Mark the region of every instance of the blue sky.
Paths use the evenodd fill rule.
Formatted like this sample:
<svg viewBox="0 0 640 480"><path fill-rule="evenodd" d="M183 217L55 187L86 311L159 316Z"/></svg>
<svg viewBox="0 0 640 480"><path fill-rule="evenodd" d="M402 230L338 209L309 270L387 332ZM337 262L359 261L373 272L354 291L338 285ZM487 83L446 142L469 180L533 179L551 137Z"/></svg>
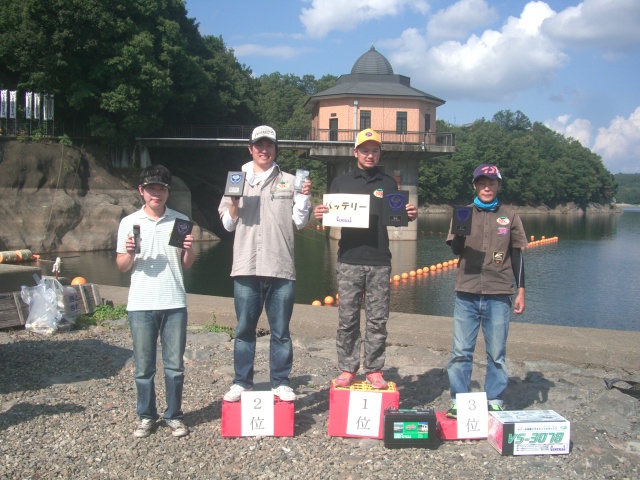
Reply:
<svg viewBox="0 0 640 480"><path fill-rule="evenodd" d="M197 20L201 34L221 36L228 47L233 48L239 61L252 69L254 76L273 73L322 76L348 74L356 60L372 46L390 61L395 73L410 77L412 86L447 101L438 111L438 118L459 126L483 117L489 120L500 110L520 110L532 120L542 122L559 133L576 139L599 155L611 173L640 173L640 0L557 0L537 1L503 0L314 0L230 1L186 0L188 16Z"/></svg>

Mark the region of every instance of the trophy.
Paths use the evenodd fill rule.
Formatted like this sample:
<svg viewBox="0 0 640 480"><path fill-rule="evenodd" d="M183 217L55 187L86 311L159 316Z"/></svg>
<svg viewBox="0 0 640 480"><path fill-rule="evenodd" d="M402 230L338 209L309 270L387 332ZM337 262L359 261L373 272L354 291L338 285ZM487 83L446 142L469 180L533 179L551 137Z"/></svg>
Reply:
<svg viewBox="0 0 640 480"><path fill-rule="evenodd" d="M170 237L168 244L171 246L179 248L183 248L183 243L186 235L190 234L193 228L194 223L192 221L180 219L176 219Z"/></svg>
<svg viewBox="0 0 640 480"><path fill-rule="evenodd" d="M227 180L224 193L225 196L239 197L243 196L244 183L245 177L245 172L228 172Z"/></svg>
<svg viewBox="0 0 640 480"><path fill-rule="evenodd" d="M409 222L406 207L409 197L409 190L400 190L384 195L382 213L382 225L399 227L402 226L407 226Z"/></svg>
<svg viewBox="0 0 640 480"><path fill-rule="evenodd" d="M455 235L464 236L468 236L471 232L472 216L472 207L466 206L454 206L453 216L452 220L451 233Z"/></svg>

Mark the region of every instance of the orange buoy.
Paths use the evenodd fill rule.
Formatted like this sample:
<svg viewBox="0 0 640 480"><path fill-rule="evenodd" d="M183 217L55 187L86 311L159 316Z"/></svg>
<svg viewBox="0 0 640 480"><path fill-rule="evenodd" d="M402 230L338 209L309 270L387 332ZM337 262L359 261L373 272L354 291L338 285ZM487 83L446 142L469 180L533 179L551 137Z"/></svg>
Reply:
<svg viewBox="0 0 640 480"><path fill-rule="evenodd" d="M312 306L321 306L322 304L319 300L315 300L312 302Z"/></svg>
<svg viewBox="0 0 640 480"><path fill-rule="evenodd" d="M331 296L326 296L324 300L324 304L327 305L333 305L334 303L334 298Z"/></svg>
<svg viewBox="0 0 640 480"><path fill-rule="evenodd" d="M405 272L401 274L401 277L404 279L406 279L410 276Z"/></svg>
<svg viewBox="0 0 640 480"><path fill-rule="evenodd" d="M431 265L430 268L431 271L435 271L437 269L436 265Z"/></svg>
<svg viewBox="0 0 640 480"><path fill-rule="evenodd" d="M443 266L442 263L437 263L436 266L437 269L442 269Z"/></svg>
<svg viewBox="0 0 640 480"><path fill-rule="evenodd" d="M415 277L416 275L416 271L413 270L409 272L409 276L411 277Z"/></svg>
<svg viewBox="0 0 640 480"><path fill-rule="evenodd" d="M422 275L423 271L423 269L422 268L418 268L416 271L417 276L418 275Z"/></svg>
<svg viewBox="0 0 640 480"><path fill-rule="evenodd" d="M72 279L71 284L72 285L77 285L86 284L87 282L87 280L83 277L76 277Z"/></svg>
<svg viewBox="0 0 640 480"><path fill-rule="evenodd" d="M396 274L395 276L394 274L393 280L396 281L400 281L401 278L400 275Z"/></svg>

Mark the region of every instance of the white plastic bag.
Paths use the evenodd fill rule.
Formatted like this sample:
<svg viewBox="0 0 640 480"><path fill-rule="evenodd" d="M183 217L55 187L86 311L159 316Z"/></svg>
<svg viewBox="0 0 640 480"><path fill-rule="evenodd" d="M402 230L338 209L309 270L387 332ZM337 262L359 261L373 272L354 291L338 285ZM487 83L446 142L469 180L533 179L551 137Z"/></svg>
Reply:
<svg viewBox="0 0 640 480"><path fill-rule="evenodd" d="M43 278L38 280L38 285L34 287L21 286L21 299L29 305L29 314L24 328L34 332L49 335L59 330L69 330L75 324L78 307L76 290L72 287L65 287L56 279Z"/></svg>

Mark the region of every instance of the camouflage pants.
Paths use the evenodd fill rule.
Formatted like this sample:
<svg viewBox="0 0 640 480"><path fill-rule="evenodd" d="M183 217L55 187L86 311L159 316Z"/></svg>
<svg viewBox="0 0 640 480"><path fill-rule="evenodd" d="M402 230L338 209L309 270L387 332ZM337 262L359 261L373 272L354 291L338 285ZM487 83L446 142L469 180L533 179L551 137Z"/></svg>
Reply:
<svg viewBox="0 0 640 480"><path fill-rule="evenodd" d="M385 353L387 333L386 324L389 314L390 289L389 282L391 266L379 266L351 265L338 262L336 270L338 282L339 304L339 323L336 341L339 367L341 371L358 372L360 365L361 333L360 328L360 312L363 296L365 301L365 316L366 320L364 340L364 355L363 370L367 373L383 369L385 361Z"/></svg>

